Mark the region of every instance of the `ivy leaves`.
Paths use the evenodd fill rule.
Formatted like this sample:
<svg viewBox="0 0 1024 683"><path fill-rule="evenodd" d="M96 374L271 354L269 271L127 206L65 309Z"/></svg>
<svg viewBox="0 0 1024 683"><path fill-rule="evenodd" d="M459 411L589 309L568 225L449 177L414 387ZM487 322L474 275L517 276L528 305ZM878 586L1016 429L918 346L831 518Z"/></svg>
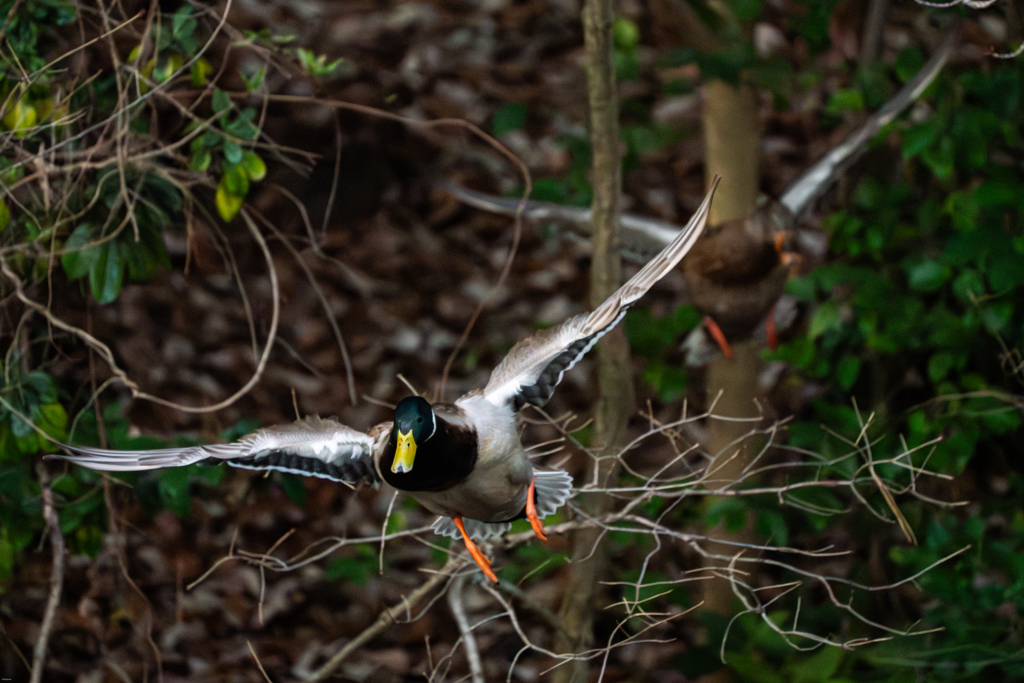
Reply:
<svg viewBox="0 0 1024 683"><path fill-rule="evenodd" d="M220 161L221 175L217 185L215 202L218 213L223 220L230 221L237 215L250 188L250 181L258 182L266 176L266 164L256 152L243 148L240 143L255 141L259 135L259 129L254 122L256 111L251 107L237 109L226 92L218 89L213 91L212 104L220 129L212 128L192 141L190 167L193 171L206 172L217 157Z"/></svg>
<svg viewBox="0 0 1024 683"><path fill-rule="evenodd" d="M72 232L65 243L61 263L69 279L74 280L88 278L90 289L94 299L101 304L110 303L117 297L123 284L126 272L133 281L145 281L151 279L159 268L170 268L170 261L161 232L182 209L181 193L170 183L153 174L143 177L132 211L135 220L122 219L117 229L105 233L112 220L103 223L88 221L81 224ZM113 208L119 207L121 193L112 191L106 202ZM125 208L120 205L120 211L114 211L111 216L124 215Z"/></svg>

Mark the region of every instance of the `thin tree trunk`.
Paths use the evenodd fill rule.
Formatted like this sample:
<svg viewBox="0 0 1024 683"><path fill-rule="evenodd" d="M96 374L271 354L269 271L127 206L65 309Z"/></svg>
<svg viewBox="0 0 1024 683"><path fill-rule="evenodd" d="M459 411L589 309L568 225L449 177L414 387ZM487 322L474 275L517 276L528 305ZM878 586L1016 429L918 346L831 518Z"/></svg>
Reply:
<svg viewBox="0 0 1024 683"><path fill-rule="evenodd" d="M620 286L621 278L618 251L618 226L621 173L617 100L612 59L612 6L610 0L587 0L582 13L587 57L590 124L593 153L593 254L590 295L592 306L599 305ZM565 631L555 642L557 652L582 652L592 647L594 610L599 582L606 571L607 557L603 546L595 547L599 538L597 530L582 530L572 536L573 562L560 611ZM595 414L595 449L600 456L615 455L625 443L627 422L634 404L627 343L621 326L602 339L597 348L598 374L600 395ZM554 680L558 683L580 683L587 680L587 661L577 660L556 670ZM603 486L611 485L617 476L615 458L602 458L596 463L598 483ZM599 515L609 509L612 501L604 495L588 495L582 505L589 515Z"/></svg>
<svg viewBox="0 0 1024 683"><path fill-rule="evenodd" d="M722 81L711 81L704 86L704 131L706 147L705 169L707 180L721 174L723 179L716 196L709 222L715 224L746 216L752 212L758 192L758 155L760 140L757 94L748 86L735 87ZM734 345L733 359L722 357L712 362L708 369L706 390L709 401L721 394L714 413L726 417L749 417L755 414L754 395L760 365L757 348L752 341ZM710 488L727 487L737 478L752 456L754 444L728 447L750 429L749 424L713 419L709 422L708 441L704 446L706 451L717 456L711 467ZM733 595L727 579L713 579L702 583L705 608L724 615L732 615ZM730 669L723 668L703 678L704 683L723 683L732 679ZM724 528L710 531L715 538L731 538ZM705 504L713 505L710 498Z"/></svg>

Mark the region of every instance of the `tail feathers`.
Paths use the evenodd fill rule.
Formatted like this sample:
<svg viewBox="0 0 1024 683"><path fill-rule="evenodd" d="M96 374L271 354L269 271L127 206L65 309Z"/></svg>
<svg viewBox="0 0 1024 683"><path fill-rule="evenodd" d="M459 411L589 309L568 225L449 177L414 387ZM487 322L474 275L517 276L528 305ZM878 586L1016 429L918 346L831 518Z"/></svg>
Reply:
<svg viewBox="0 0 1024 683"><path fill-rule="evenodd" d="M507 522L490 523L464 518L463 523L470 538L476 541L485 541L504 534L511 528L511 524ZM461 539L461 534L451 518L445 517L440 517L433 523L432 528L437 535L449 537L455 539Z"/></svg>
<svg viewBox="0 0 1024 683"><path fill-rule="evenodd" d="M561 470L548 471L536 470L534 474L535 478L535 489L538 517L544 518L552 514L565 504L572 494L573 481L571 475ZM470 538L476 541L485 541L504 534L511 528L511 524L507 522L490 523L464 518L463 521ZM460 539L461 535L453 520L447 517L440 517L433 523L432 528L437 535Z"/></svg>
<svg viewBox="0 0 1024 683"><path fill-rule="evenodd" d="M536 504L538 516L542 519L552 514L565 504L572 494L573 490L573 481L570 474L562 470L555 470L549 471L538 470L534 471L535 481Z"/></svg>

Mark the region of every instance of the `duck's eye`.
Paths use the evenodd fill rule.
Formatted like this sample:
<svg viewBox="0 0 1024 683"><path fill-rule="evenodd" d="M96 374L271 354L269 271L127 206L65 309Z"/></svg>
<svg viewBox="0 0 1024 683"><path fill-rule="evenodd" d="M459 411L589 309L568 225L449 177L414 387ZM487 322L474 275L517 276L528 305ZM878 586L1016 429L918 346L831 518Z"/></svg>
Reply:
<svg viewBox="0 0 1024 683"><path fill-rule="evenodd" d="M423 418L422 417L418 417L417 419L417 423L421 423L423 422Z"/></svg>

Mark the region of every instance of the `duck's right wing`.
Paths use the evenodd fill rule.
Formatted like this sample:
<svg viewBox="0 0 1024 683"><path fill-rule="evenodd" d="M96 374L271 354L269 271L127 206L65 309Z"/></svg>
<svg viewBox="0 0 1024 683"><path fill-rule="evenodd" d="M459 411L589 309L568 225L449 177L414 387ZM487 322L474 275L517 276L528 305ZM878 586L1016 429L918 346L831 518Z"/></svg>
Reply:
<svg viewBox="0 0 1024 683"><path fill-rule="evenodd" d="M528 404L541 406L549 399L564 373L592 348L601 337L619 323L629 307L645 294L654 284L674 268L698 240L709 217L711 202L719 180L716 176L702 203L685 227L676 233L674 239L629 280L591 313L578 315L553 328L540 331L516 344L494 370L482 394L484 399L498 406L511 405L516 411Z"/></svg>
<svg viewBox="0 0 1024 683"><path fill-rule="evenodd" d="M47 456L64 459L86 468L105 471L135 471L188 465L194 463L211 465L225 463L235 467L257 470L273 470L334 480L353 486L361 484L377 485L380 480L374 463L375 445L382 443L380 434L376 438L343 425L335 420L309 417L294 423L260 429L233 443L134 451L120 451L78 446L62 446L67 453Z"/></svg>

